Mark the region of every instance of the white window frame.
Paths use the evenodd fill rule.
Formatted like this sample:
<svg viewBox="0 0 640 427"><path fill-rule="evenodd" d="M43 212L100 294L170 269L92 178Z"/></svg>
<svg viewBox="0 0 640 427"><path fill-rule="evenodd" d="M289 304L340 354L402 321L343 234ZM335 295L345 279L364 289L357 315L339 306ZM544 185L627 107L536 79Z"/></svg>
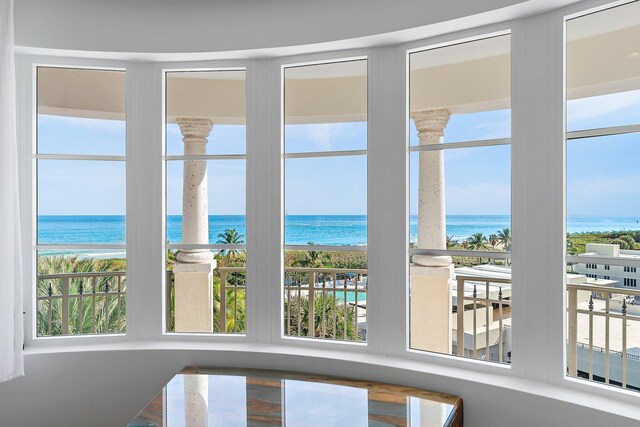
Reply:
<svg viewBox="0 0 640 427"><path fill-rule="evenodd" d="M69 69L80 70L113 71L125 73L126 80L126 68L86 66L67 66L34 64L33 68L35 107L35 131L33 141L34 145L33 152L33 186L34 208L33 217L34 261L36 269L34 286L37 290L37 268L38 252L42 250L94 250L98 251L111 250L126 250L126 241L127 219L125 211L125 244L38 244L38 193L39 189L37 176L39 160L97 161L106 162L118 162L127 165L128 137L125 143L125 155L103 155L69 154L46 154L38 153L38 124L37 87L38 69L43 68ZM34 338L38 339L45 338L51 338L70 337L84 335L91 337L102 335L123 335L127 333L111 333L79 334L55 336L37 336L37 322L34 322ZM33 302L35 311L37 315L37 291L35 290ZM127 119L127 113L125 109L125 130ZM125 332L126 330L126 317L125 319ZM126 83L125 85L125 96L126 94ZM126 187L125 189L125 200L126 198Z"/></svg>
<svg viewBox="0 0 640 427"><path fill-rule="evenodd" d="M244 71L245 75L245 101L247 116L249 109L248 80L247 63L228 62L223 66L218 62L206 66L206 63L199 63L196 67L192 62L177 67L168 65L162 68L162 124L163 128L162 147L162 154L163 158L162 173L163 177L162 190L163 205L162 210L162 233L164 240L163 257L162 261L166 271L166 254L168 249L204 249L215 250L230 249L241 250L248 254L248 243L231 245L219 244L199 244L167 243L167 216L166 201L167 191L166 172L168 163L189 160L221 161L230 160L245 160L245 179L247 183L245 190L245 216L247 223L247 229L245 241L249 243L249 220L248 173L248 154L249 150L248 129L248 118L245 116L245 129L246 143L245 154L238 153L232 154L208 154L193 156L174 154L170 155L166 153L167 139L166 133L167 125L166 117L167 91L167 75L171 73L186 72ZM163 335L169 336L218 337L233 337L245 340L249 333L250 304L249 299L249 264L247 260L246 303L246 317L245 324L246 332L233 334L220 332L216 333L175 332L167 331L166 319L168 318L168 305L166 300L167 292L166 274L163 275L163 293L162 298L163 320Z"/></svg>
<svg viewBox="0 0 640 427"><path fill-rule="evenodd" d="M283 313L284 303L282 296L282 288L284 281L284 251L289 250L356 251L367 252L369 260L369 241L372 235L371 226L371 173L370 175L371 161L369 156L372 133L370 126L372 105L371 94L373 87L370 76L372 70L371 59L372 49L331 52L284 57L273 60L271 64L272 98L278 106L278 125L275 126L271 149L273 153L272 160L273 179L278 178L276 190L272 194L272 230L277 237L271 246L272 261L275 271L272 277L272 330L271 339L273 343L291 346L365 353L372 353L372 345L371 322L369 311L367 315L367 341L363 342L289 336L285 334ZM329 157L347 157L354 156L367 156L367 246L354 247L348 246L302 245L285 245L284 237L285 223L284 195L285 160L294 158ZM287 68L345 62L358 60L367 60L367 150L348 150L289 153L285 152L284 111L284 98L285 72ZM369 267L367 278L367 305L374 297L372 289L371 272ZM278 253L277 257L272 255ZM272 113L272 118L276 115Z"/></svg>
<svg viewBox="0 0 640 427"><path fill-rule="evenodd" d="M402 150L404 184L403 189L404 200L402 212L402 228L404 232L402 239L403 268L406 280L402 284L402 308L404 320L402 324L403 328L401 333L404 338L397 353L409 359L426 361L501 375L510 375L517 374L521 366L518 361L512 360L510 364L502 364L449 354L430 352L411 348L410 341L409 308L410 304L409 289L409 257L413 254L423 254L457 256L479 256L497 259L512 259L512 283L518 283L519 266L515 266L513 247L519 248L520 239L512 239L512 252L467 251L424 249L409 248L409 165L411 153L426 150L417 146L410 146L409 136L410 128L409 103L409 56L414 53L486 39L499 36L509 35L511 39L511 73L512 77L511 92L511 134L510 138L465 141L444 143L434 149L440 150L509 145L511 150L511 231L513 236L520 232L520 224L517 220L523 207L517 203L515 187L517 181L516 162L523 159L517 157L520 153L515 144L516 121L519 117L520 101L518 90L519 79L516 75L516 52L519 53L522 24L518 21L512 21L424 40L415 41L398 47L403 58L403 80L404 94L402 107L404 136ZM522 303L518 301L521 286L512 286L512 294L517 294L512 301L512 317L514 326L512 330L513 350L521 348L524 344L522 337L516 336L522 332L515 325L521 322L517 313Z"/></svg>
<svg viewBox="0 0 640 427"><path fill-rule="evenodd" d="M125 111L126 135L125 155L39 154L37 144L38 109L37 104L37 68L48 68L116 71L125 72L125 93L129 86L129 64L122 61L107 61L91 59L79 59L48 56L33 56L27 55L17 57L16 64L16 78L18 98L17 104L18 114L18 153L20 165L21 223L23 236L29 236L29 244L23 245L23 274L25 286L24 293L25 334L24 339L25 347L72 346L84 343L107 342L121 342L127 340L126 333L65 335L61 336L38 336L36 319L37 313L37 254L39 250L99 250L122 249L127 252L127 264L126 273L127 283L131 280L129 268L129 240L130 230L129 205L132 196L129 187L130 169L129 164L131 147L129 141L129 105L127 101ZM126 170L126 185L125 244L38 244L37 237L38 210L37 205L38 184L37 177L37 160L64 160L111 161L124 162ZM125 297L129 300L129 288ZM127 321L126 330L130 327Z"/></svg>
<svg viewBox="0 0 640 427"><path fill-rule="evenodd" d="M555 258L548 261L554 268L556 274L568 264L579 262L579 256L566 254L566 171L566 147L568 141L601 136L608 136L640 132L640 125L613 126L567 132L566 127L566 24L569 20L633 2L637 0L594 0L584 2L557 10L549 14L549 23L551 27L551 64L555 66L556 72L553 77L552 88L556 89L552 96L553 100L550 110L553 114L551 125L552 134L556 145L552 150L551 165L557 182L563 184L550 190L553 194L553 202L550 210L556 213L550 220L553 235L549 242L549 254ZM549 331L550 341L555 343L553 362L557 368L549 378L550 383L602 397L613 396L622 401L637 404L639 396L637 392L579 378L574 378L567 375L567 355L565 343L568 336L567 317L563 314L567 307L566 284L566 275L562 274L559 281L563 287L549 287L549 303L555 308L551 314L557 325L563 323L563 328ZM640 267L640 260L628 258L620 259L601 256L589 257L594 263L618 266ZM560 365L555 353L558 349L562 349L562 364ZM559 301L563 302L561 311L557 306ZM557 141L557 135L561 135L561 139ZM563 261L561 266L557 259ZM562 176L556 176L559 171ZM560 380L557 373L561 374Z"/></svg>

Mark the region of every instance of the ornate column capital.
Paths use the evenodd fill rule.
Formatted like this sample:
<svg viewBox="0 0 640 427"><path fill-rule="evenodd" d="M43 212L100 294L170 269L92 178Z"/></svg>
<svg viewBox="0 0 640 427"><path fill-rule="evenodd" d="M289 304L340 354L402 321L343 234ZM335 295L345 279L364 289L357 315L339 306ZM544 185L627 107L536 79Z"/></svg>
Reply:
<svg viewBox="0 0 640 427"><path fill-rule="evenodd" d="M179 126L184 139L200 139L202 138L207 139L213 127L213 123L210 119L204 118L193 118L177 117L176 121Z"/></svg>
<svg viewBox="0 0 640 427"><path fill-rule="evenodd" d="M450 117L450 113L448 109L436 109L432 110L413 111L411 115L414 120L420 141L421 145L428 143L434 143L431 141L425 141L426 136L435 136L440 137L444 134L444 130L448 123Z"/></svg>

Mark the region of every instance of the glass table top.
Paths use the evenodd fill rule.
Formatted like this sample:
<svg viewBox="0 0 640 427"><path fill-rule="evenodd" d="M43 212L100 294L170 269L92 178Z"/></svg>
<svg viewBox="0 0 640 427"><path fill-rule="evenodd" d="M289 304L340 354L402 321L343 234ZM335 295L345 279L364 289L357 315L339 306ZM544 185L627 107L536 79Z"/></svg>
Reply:
<svg viewBox="0 0 640 427"><path fill-rule="evenodd" d="M274 371L213 369L209 370L190 368L175 376L143 411L129 423L127 427L170 427L301 426L425 426L462 426L462 400L454 396L407 387L364 381L358 381L306 374Z"/></svg>

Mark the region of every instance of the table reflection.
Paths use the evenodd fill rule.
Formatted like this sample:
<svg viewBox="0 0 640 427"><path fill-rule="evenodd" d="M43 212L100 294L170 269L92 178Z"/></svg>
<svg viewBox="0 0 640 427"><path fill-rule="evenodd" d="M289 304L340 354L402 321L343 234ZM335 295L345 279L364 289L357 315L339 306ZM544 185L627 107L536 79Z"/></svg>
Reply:
<svg viewBox="0 0 640 427"><path fill-rule="evenodd" d="M227 370L216 373L209 371L194 371L176 375L166 386L161 394L135 419L130 423L128 427L205 427L268 426L308 427L317 426L422 426L427 427L451 425L453 411L460 400L454 397L410 388L367 382L346 380L317 376L265 371L233 371Z"/></svg>

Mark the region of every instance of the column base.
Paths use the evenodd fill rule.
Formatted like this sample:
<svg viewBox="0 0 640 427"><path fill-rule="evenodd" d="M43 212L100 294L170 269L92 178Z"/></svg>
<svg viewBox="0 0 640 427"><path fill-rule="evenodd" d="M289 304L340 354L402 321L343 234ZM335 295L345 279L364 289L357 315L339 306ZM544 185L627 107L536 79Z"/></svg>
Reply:
<svg viewBox="0 0 640 427"><path fill-rule="evenodd" d="M210 263L175 263L173 267L174 276L175 310L175 332L194 332L209 333L213 332L213 270L216 266L215 260Z"/></svg>
<svg viewBox="0 0 640 427"><path fill-rule="evenodd" d="M446 266L427 266L412 264L410 268L410 348L415 349L450 354L452 350L452 338L451 315L452 309L451 286L451 279L453 278L454 266L450 263Z"/></svg>
<svg viewBox="0 0 640 427"><path fill-rule="evenodd" d="M449 267L452 263L452 257L448 256L424 255L422 254L415 254L411 257L413 265L417 266L432 267Z"/></svg>
<svg viewBox="0 0 640 427"><path fill-rule="evenodd" d="M198 264L215 263L214 255L211 251L207 250L194 250L192 251L186 250L177 253L176 258L178 262L188 264Z"/></svg>

